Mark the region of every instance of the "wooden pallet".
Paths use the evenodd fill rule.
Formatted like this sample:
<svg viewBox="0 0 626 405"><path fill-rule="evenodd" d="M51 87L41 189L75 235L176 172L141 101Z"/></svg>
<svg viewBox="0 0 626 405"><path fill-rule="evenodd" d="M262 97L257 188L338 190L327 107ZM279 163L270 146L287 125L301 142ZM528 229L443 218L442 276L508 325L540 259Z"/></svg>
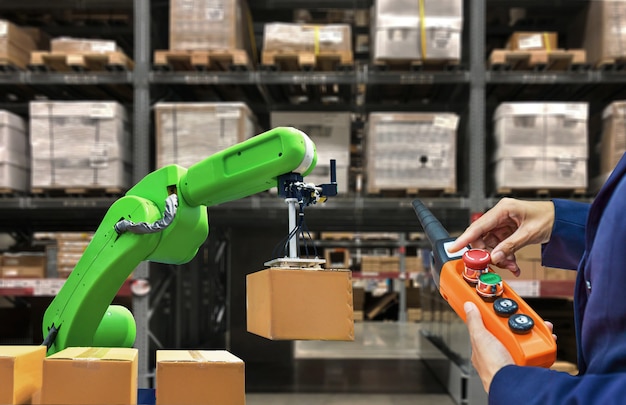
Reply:
<svg viewBox="0 0 626 405"><path fill-rule="evenodd" d="M460 68L460 61L457 59L428 59L424 60L416 59L379 59L373 62L373 69L380 71L452 71Z"/></svg>
<svg viewBox="0 0 626 405"><path fill-rule="evenodd" d="M32 188L30 193L40 195L61 196L74 195L91 196L114 195L119 195L124 193L125 189L114 187L40 187L38 188Z"/></svg>
<svg viewBox="0 0 626 405"><path fill-rule="evenodd" d="M562 198L583 197L587 195L588 193L586 188L562 188L557 189L549 188L527 188L503 187L499 187L496 192L497 196L510 196L523 197L544 198L551 197Z"/></svg>
<svg viewBox="0 0 626 405"><path fill-rule="evenodd" d="M332 71L352 69L354 64L352 52L321 52L317 53L309 52L285 52L273 51L265 52L262 53L262 64L265 69L274 69L282 71L299 71L303 70Z"/></svg>
<svg viewBox="0 0 626 405"><path fill-rule="evenodd" d="M171 50L157 50L154 54L154 68L158 70L167 71L221 71L244 70L251 70L253 66L247 51L239 49L233 49L229 50L197 51Z"/></svg>
<svg viewBox="0 0 626 405"><path fill-rule="evenodd" d="M490 70L540 70L561 71L572 70L585 67L587 63L586 56L586 51L582 49L566 50L557 49L552 51L542 50L516 50L496 49L491 52L488 62Z"/></svg>
<svg viewBox="0 0 626 405"><path fill-rule="evenodd" d="M5 73L11 73L23 70L21 66L17 64L13 61L11 59L0 56L0 72Z"/></svg>
<svg viewBox="0 0 626 405"><path fill-rule="evenodd" d="M611 58L601 60L595 64L596 69L601 70L624 70L626 67L626 56L621 57Z"/></svg>
<svg viewBox="0 0 626 405"><path fill-rule="evenodd" d="M46 71L50 70L62 72L63 71L119 71L132 70L134 66L134 62L122 52L117 51L104 53L75 53L36 51L31 53L30 66L31 70L41 70Z"/></svg>

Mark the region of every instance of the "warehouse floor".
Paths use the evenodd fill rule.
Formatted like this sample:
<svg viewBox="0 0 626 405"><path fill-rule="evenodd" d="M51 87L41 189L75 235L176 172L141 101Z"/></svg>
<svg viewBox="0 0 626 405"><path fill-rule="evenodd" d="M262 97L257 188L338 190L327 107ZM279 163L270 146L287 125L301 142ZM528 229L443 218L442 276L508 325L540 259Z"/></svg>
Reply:
<svg viewBox="0 0 626 405"><path fill-rule="evenodd" d="M281 379L278 374L271 377L274 384L282 380L289 380L284 386L275 385L282 393L274 393L266 386L264 392L247 393L247 405L282 405L292 404L315 405L342 405L346 404L397 405L405 404L422 405L432 404L453 405L453 400L421 359L425 358L433 348L420 343L420 323L380 322L360 322L355 324L355 342L299 341L295 344L295 375ZM246 376L257 381L260 376Z"/></svg>

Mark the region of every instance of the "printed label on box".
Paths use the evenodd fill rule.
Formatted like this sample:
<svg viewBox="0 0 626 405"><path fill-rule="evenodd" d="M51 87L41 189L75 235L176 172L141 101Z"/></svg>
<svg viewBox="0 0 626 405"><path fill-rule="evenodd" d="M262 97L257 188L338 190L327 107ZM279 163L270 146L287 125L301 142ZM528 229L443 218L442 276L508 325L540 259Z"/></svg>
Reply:
<svg viewBox="0 0 626 405"><path fill-rule="evenodd" d="M436 115L434 119L433 124L434 127L438 127L455 130L457 128L458 122L458 117L454 116L453 116Z"/></svg>
<svg viewBox="0 0 626 405"><path fill-rule="evenodd" d="M329 30L321 30L320 29L318 39L319 37L319 42L328 43L341 43L343 40L343 35L341 31L327 29Z"/></svg>
<svg viewBox="0 0 626 405"><path fill-rule="evenodd" d="M8 23L5 21L0 21L0 36L6 36L8 32Z"/></svg>
<svg viewBox="0 0 626 405"><path fill-rule="evenodd" d="M93 43L92 48L94 52L114 52L115 50L115 43L111 42L100 42L96 43Z"/></svg>
<svg viewBox="0 0 626 405"><path fill-rule="evenodd" d="M89 116L92 118L114 118L114 109L112 104L100 104L94 103L91 107Z"/></svg>
<svg viewBox="0 0 626 405"><path fill-rule="evenodd" d="M224 6L222 0L218 0L214 1L210 1L207 6L205 10L205 16L208 21L220 21L224 20Z"/></svg>
<svg viewBox="0 0 626 405"><path fill-rule="evenodd" d="M519 39L519 49L524 49L543 48L543 40L542 35L538 34L536 35L532 35L522 38Z"/></svg>

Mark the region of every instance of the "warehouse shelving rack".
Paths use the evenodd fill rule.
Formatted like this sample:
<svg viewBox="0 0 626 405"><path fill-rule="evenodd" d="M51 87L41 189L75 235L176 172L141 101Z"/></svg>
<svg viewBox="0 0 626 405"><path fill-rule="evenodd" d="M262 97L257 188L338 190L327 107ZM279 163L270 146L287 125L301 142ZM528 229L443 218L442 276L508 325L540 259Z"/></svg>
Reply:
<svg viewBox="0 0 626 405"><path fill-rule="evenodd" d="M370 100L360 104L354 102L349 106L354 113L363 114L375 110L384 111L446 108L462 114L460 137L462 151L459 161L459 195L423 199L449 230L460 231L466 226L472 213L481 213L498 199L489 188L487 174L489 119L495 101L511 101L533 96L525 93L528 89L548 90L546 98L558 100L574 97L584 100L611 90L602 100L618 99L623 91L614 85L626 83L626 73L618 70L542 71L489 71L486 64L488 30L486 18L488 9L513 6L558 9L562 15L583 10L589 0L514 1L494 0L466 0L462 64L452 70L396 72L370 70L366 64L351 71L325 72L274 72L259 70L224 72L163 72L152 69L153 31L151 17L153 6L167 7L167 0L63 0L52 2L41 0L0 3L0 15L7 11L27 12L34 8L45 10L126 8L132 12L132 57L135 63L133 71L111 72L73 72L65 73L21 71L0 73L0 89L31 86L51 95L59 88L67 90L121 86L131 90L132 98L123 101L132 109L134 181L139 180L152 170L151 108L156 89L179 86L187 89L227 86L239 86L260 101L250 104L254 110L266 115L270 110L337 109L342 107L319 104L293 105L264 91L267 87L300 84L312 85L331 84L346 86L352 98L358 86L405 86L417 89L431 87L454 100L428 105L415 100L402 104L385 104ZM78 230L95 227L106 210L118 196L90 197L53 197L33 195L0 196L0 231L22 234L40 230ZM356 194L335 198L323 209L309 209L311 223L324 224L325 230L351 229L365 231L411 232L416 230L417 224L408 198L385 198ZM284 203L273 197L259 195L212 208L211 226L226 226L252 223L263 226L277 218L286 218ZM296 7L317 9L330 8L358 9L371 7L373 0L255 0L249 3L253 14L274 14L276 10L289 11ZM150 310L147 297L137 297L133 306L139 320L138 345L145 355L148 350L148 326L142 322ZM23 104L0 100L1 107L27 113ZM137 278L148 278L148 265L143 263L134 273ZM149 376L148 366L143 364L140 374ZM110 32L130 32L114 27ZM509 33L512 29L501 29L502 33ZM601 106L594 106L596 115ZM76 27L71 33L80 32Z"/></svg>

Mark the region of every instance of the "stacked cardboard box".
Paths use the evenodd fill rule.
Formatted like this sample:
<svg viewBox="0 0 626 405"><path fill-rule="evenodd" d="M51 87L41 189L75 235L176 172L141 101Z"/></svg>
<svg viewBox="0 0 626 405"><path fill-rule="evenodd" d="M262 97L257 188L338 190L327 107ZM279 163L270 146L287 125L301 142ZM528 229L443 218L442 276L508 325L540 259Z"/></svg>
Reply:
<svg viewBox="0 0 626 405"><path fill-rule="evenodd" d="M351 26L346 24L314 25L290 23L269 23L264 25L264 41L263 52L283 52L287 53L292 52L322 53L327 52L331 53L352 52L352 45Z"/></svg>
<svg viewBox="0 0 626 405"><path fill-rule="evenodd" d="M137 404L138 349L131 348L71 347L46 357L43 361L43 379L40 404L85 404Z"/></svg>
<svg viewBox="0 0 626 405"><path fill-rule="evenodd" d="M460 60L461 54L461 40L463 21L463 0L453 0L425 1L420 8L420 2L412 0L377 0L373 8L372 21L371 44L373 48L372 57L374 61L385 60Z"/></svg>
<svg viewBox="0 0 626 405"><path fill-rule="evenodd" d="M158 391L156 398L156 405L181 405L185 404L204 405L216 404L231 405L245 405L245 366L243 360L224 350L156 350L156 384Z"/></svg>
<svg viewBox="0 0 626 405"><path fill-rule="evenodd" d="M25 121L20 117L7 111L0 111L0 188L17 191L25 191L29 189L30 175L30 151L26 129Z"/></svg>
<svg viewBox="0 0 626 405"><path fill-rule="evenodd" d="M367 189L371 194L387 189L442 189L449 192L456 192L456 134L458 122L458 115L451 113L371 113L369 119L367 151Z"/></svg>
<svg viewBox="0 0 626 405"><path fill-rule="evenodd" d="M46 353L46 346L0 346L0 382L0 403L5 404L24 404L37 403L34 400L42 385L43 363Z"/></svg>
<svg viewBox="0 0 626 405"><path fill-rule="evenodd" d="M103 53L119 51L119 49L115 41L109 40L86 39L66 37L59 37L50 41L51 52L76 53Z"/></svg>
<svg viewBox="0 0 626 405"><path fill-rule="evenodd" d="M554 50L558 48L558 34L555 32L514 32L507 42L506 49L513 50L521 50L525 51L532 50Z"/></svg>
<svg viewBox="0 0 626 405"><path fill-rule="evenodd" d="M257 124L254 116L245 103L236 102L232 103L159 103L155 105L155 111L157 155L156 160L158 168L170 164L176 164L187 167L204 159L211 155L254 136L257 132Z"/></svg>
<svg viewBox="0 0 626 405"><path fill-rule="evenodd" d="M249 49L250 28L246 14L246 3L239 0L171 0L170 5L170 15L169 32L170 50L203 51L216 50Z"/></svg>
<svg viewBox="0 0 626 405"><path fill-rule="evenodd" d="M544 267L541 262L541 245L537 244L533 244L525 247L516 252L516 261L521 270L519 277L515 277L509 270L494 268L505 280L559 280L563 281L570 280L575 280L576 276L576 271Z"/></svg>
<svg viewBox="0 0 626 405"><path fill-rule="evenodd" d="M29 63L30 59L30 52L36 50L37 46L34 39L27 33L29 32L6 20L0 20L0 62L7 62L12 65L25 69Z"/></svg>
<svg viewBox="0 0 626 405"><path fill-rule="evenodd" d="M0 269L0 276L3 278L46 278L46 257L44 253L32 252L17 252L15 253L4 253L2 256L2 265Z"/></svg>
<svg viewBox="0 0 626 405"><path fill-rule="evenodd" d="M83 254L93 237L93 232L38 232L33 236L42 243L47 243L47 256L57 260L54 267L49 269L49 273L49 277L54 277L67 278L74 268Z"/></svg>
<svg viewBox="0 0 626 405"><path fill-rule="evenodd" d="M348 193L349 187L351 129L351 118L350 113L344 112L329 113L325 112L271 112L271 127L286 126L297 128L307 134L315 144L318 157L316 168L305 180L315 184L330 183L330 160L335 158L336 162L338 193Z"/></svg>
<svg viewBox="0 0 626 405"><path fill-rule="evenodd" d="M77 187L99 189L125 189L130 185L131 175L131 151L127 117L124 109L118 102L30 102L30 120L32 160L31 184L34 189Z"/></svg>
<svg viewBox="0 0 626 405"><path fill-rule="evenodd" d="M496 148L494 157L495 167L495 184L496 188L547 188L554 189L587 188L588 132L587 125L588 107L587 103L521 103L502 103L496 110L494 117Z"/></svg>
<svg viewBox="0 0 626 405"><path fill-rule="evenodd" d="M399 256L367 255L363 255L361 258L361 272L399 272Z"/></svg>

